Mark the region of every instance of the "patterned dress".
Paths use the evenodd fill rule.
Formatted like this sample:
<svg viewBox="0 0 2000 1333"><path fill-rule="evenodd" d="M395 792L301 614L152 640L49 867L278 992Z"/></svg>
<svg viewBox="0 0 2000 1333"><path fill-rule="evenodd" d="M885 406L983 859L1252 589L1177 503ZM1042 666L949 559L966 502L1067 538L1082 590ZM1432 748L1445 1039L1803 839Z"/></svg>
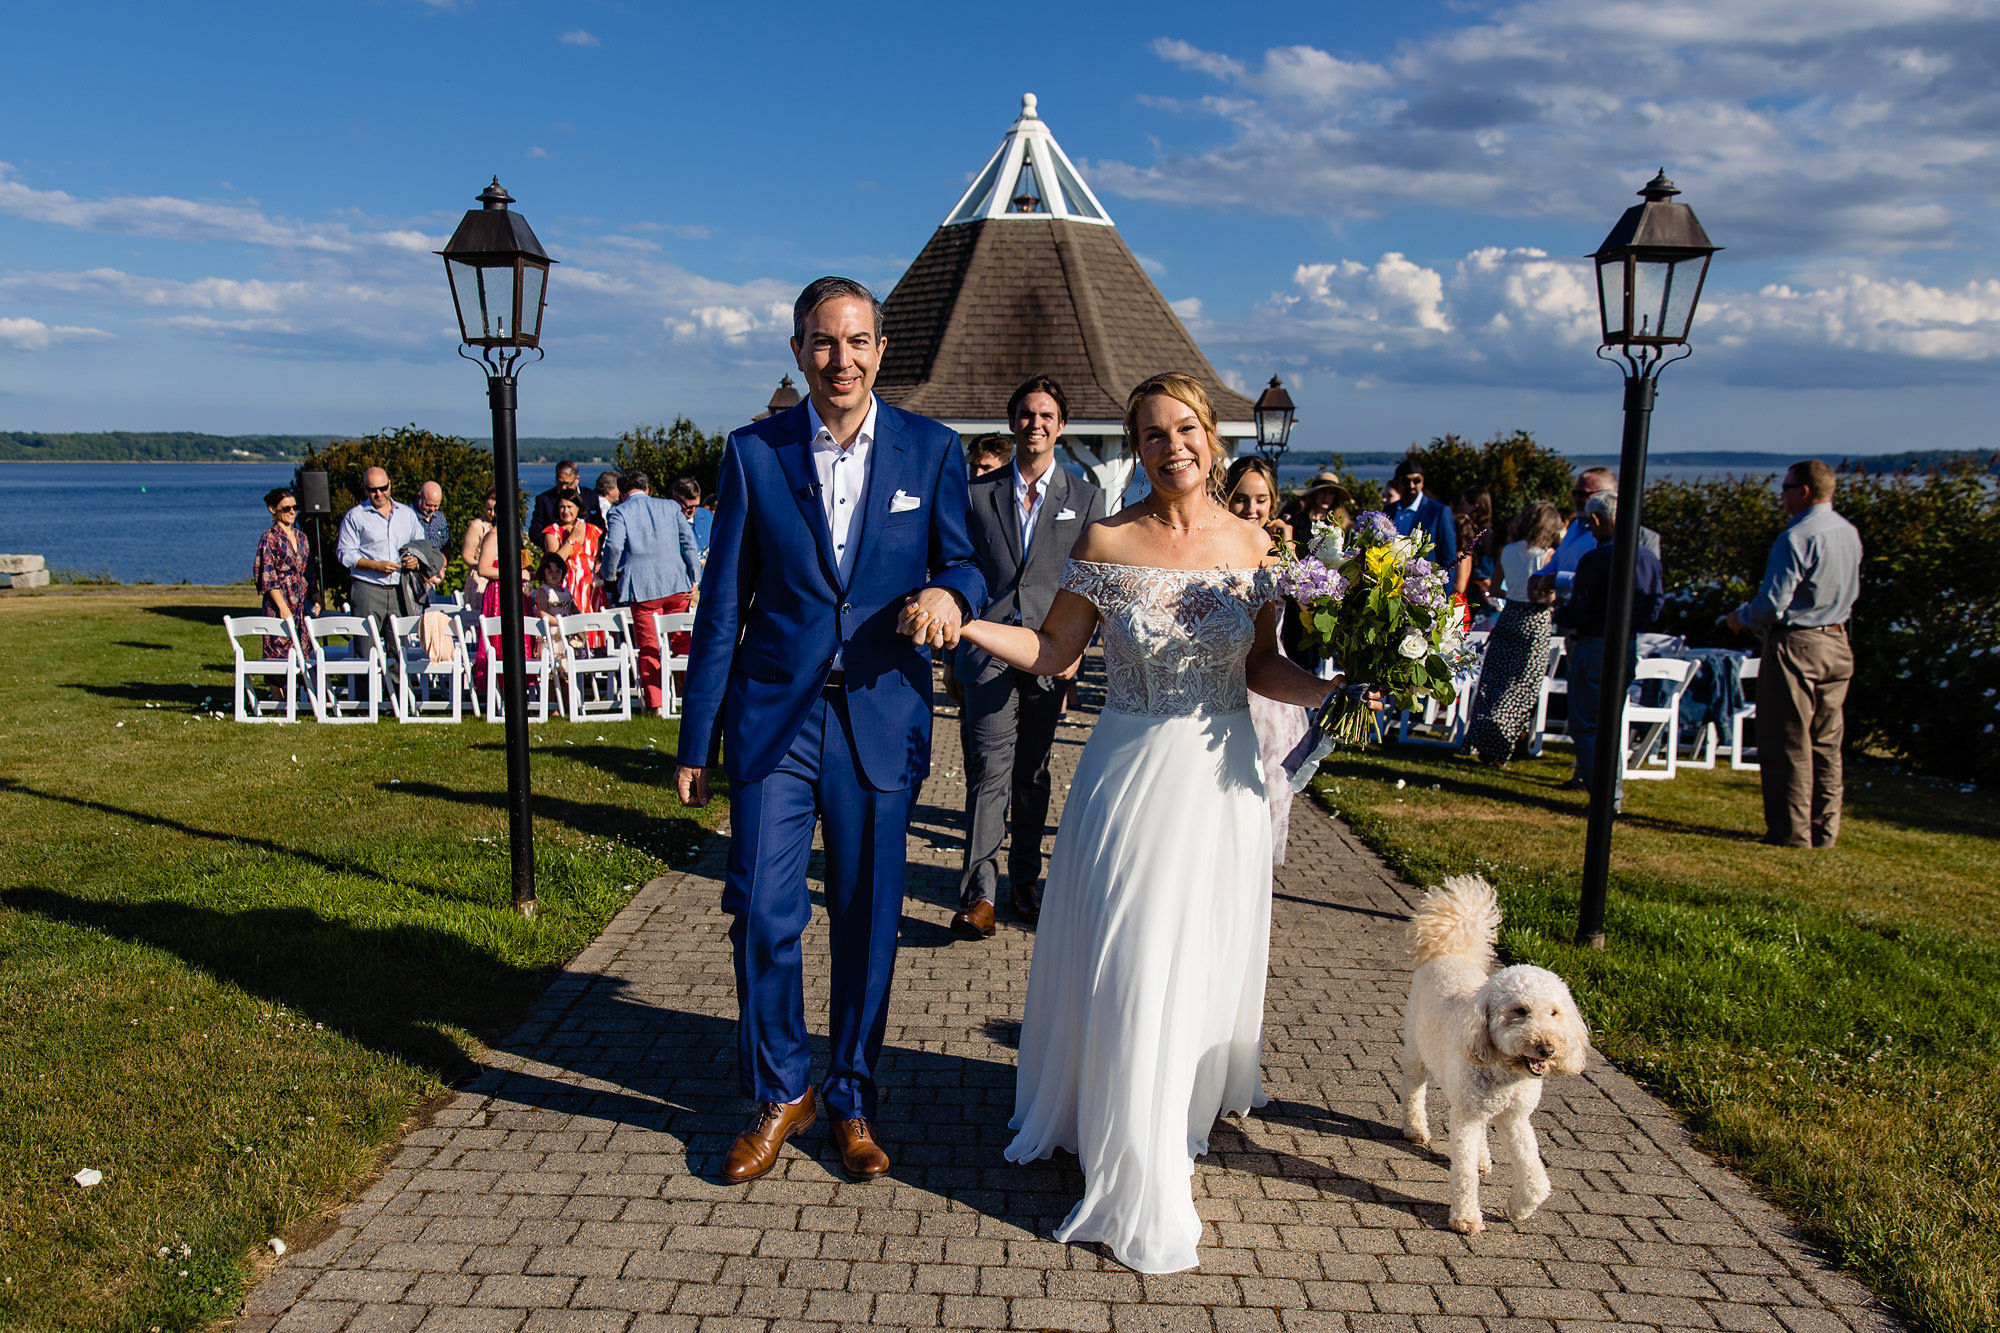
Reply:
<svg viewBox="0 0 2000 1333"><path fill-rule="evenodd" d="M1505 604L1486 643L1479 682L1473 704L1468 741L1483 762L1495 765L1507 763L1516 757L1536 710L1547 663L1552 607L1527 602L1524 590L1508 589ZM1530 571L1539 570L1549 560L1549 552L1531 547L1526 557Z"/></svg>
<svg viewBox="0 0 2000 1333"><path fill-rule="evenodd" d="M303 534L280 523L273 523L260 537L253 561L253 584L262 594L262 615L280 616L275 594L282 594L291 607L294 635L302 653L305 640L305 623L311 598L312 574L308 543ZM279 636L263 636L263 655L266 660L282 660L291 646Z"/></svg>

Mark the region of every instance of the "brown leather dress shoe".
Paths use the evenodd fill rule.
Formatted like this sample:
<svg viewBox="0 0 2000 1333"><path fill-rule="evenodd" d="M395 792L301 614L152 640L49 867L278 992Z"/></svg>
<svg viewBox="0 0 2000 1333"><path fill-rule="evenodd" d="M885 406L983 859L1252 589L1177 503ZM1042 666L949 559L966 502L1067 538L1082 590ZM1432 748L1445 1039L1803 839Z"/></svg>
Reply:
<svg viewBox="0 0 2000 1333"><path fill-rule="evenodd" d="M811 1125L816 1119L816 1096L810 1089L799 1103L760 1103L755 1120L735 1140L727 1153L722 1174L727 1183L746 1183L768 1173L776 1163L783 1145L788 1138Z"/></svg>
<svg viewBox="0 0 2000 1333"><path fill-rule="evenodd" d="M1011 906L1016 915L1030 923L1037 922L1041 908L1041 896L1035 885L1013 886L1010 893Z"/></svg>
<svg viewBox="0 0 2000 1333"><path fill-rule="evenodd" d="M830 1142L840 1156L843 1168L850 1179L859 1182L875 1179L887 1174L892 1167L889 1157L873 1136L872 1127L867 1119L858 1117L832 1120L829 1134Z"/></svg>
<svg viewBox="0 0 2000 1333"><path fill-rule="evenodd" d="M993 936L996 931L995 912L993 904L983 898L968 908L955 913L951 919L950 928L954 934L968 938L983 939Z"/></svg>

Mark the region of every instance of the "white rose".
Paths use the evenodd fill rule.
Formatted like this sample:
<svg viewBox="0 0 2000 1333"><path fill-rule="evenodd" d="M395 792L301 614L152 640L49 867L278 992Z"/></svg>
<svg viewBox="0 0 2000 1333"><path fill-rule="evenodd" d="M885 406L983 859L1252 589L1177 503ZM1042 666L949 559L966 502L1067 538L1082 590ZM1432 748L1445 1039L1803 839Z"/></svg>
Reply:
<svg viewBox="0 0 2000 1333"><path fill-rule="evenodd" d="M1400 656L1413 661L1425 657L1429 650L1428 640L1421 630L1413 627L1407 629L1398 646Z"/></svg>
<svg viewBox="0 0 2000 1333"><path fill-rule="evenodd" d="M1339 564L1345 545L1345 532L1337 525L1329 523L1320 526L1314 534L1313 556L1330 567Z"/></svg>

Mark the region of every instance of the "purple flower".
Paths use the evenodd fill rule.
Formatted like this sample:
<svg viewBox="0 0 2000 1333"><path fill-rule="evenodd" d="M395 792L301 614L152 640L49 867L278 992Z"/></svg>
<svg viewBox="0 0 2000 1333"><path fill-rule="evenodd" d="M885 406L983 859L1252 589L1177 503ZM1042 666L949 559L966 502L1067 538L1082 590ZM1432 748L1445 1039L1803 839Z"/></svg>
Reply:
<svg viewBox="0 0 2000 1333"><path fill-rule="evenodd" d="M1337 571L1329 568L1317 558L1307 557L1287 566L1281 575L1280 582L1285 593L1304 606L1323 601L1337 601L1344 597L1348 589L1348 580Z"/></svg>
<svg viewBox="0 0 2000 1333"><path fill-rule="evenodd" d="M1372 531L1373 535L1386 539L1394 539L1398 534L1393 520L1384 512L1377 510L1363 512L1355 521L1356 532Z"/></svg>

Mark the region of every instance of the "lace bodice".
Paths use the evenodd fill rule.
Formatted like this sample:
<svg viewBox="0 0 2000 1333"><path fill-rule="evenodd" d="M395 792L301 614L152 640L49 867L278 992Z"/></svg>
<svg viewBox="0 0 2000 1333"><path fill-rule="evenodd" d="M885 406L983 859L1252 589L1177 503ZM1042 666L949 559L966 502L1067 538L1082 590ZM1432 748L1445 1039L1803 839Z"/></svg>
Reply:
<svg viewBox="0 0 2000 1333"><path fill-rule="evenodd" d="M1073 560L1066 563L1060 587L1092 602L1103 624L1108 688L1107 709L1130 714L1167 716L1238 710L1249 706L1244 667L1253 641L1255 617L1264 604L1279 599L1275 569L1179 570Z"/></svg>

